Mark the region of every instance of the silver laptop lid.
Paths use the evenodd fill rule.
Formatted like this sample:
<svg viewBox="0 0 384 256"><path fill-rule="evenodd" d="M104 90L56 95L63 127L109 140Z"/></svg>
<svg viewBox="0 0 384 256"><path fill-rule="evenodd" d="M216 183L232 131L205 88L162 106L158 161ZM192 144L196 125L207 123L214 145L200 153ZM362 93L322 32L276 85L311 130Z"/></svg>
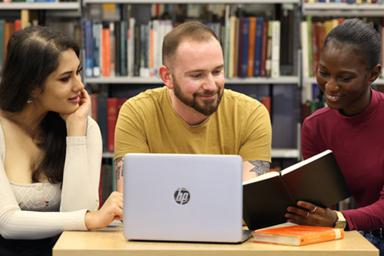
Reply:
<svg viewBox="0 0 384 256"><path fill-rule="evenodd" d="M211 242L239 242L243 239L242 226L242 160L240 156L232 155L207 155L185 154L127 154L124 158L124 233L127 239L136 240L200 241Z"/></svg>

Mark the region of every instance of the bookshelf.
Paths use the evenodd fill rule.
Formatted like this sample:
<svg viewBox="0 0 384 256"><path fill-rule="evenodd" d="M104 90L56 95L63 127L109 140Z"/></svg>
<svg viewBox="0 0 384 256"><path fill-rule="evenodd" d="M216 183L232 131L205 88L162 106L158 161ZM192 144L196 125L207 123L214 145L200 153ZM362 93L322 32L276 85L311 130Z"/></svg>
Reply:
<svg viewBox="0 0 384 256"><path fill-rule="evenodd" d="M337 16L350 17L363 16L367 17L372 16L382 16L384 9L384 4L377 3L367 4L368 3L362 4L334 3L303 3L302 7L302 11L303 15L324 16Z"/></svg>
<svg viewBox="0 0 384 256"><path fill-rule="evenodd" d="M292 58L296 61L288 72L283 70L280 74L276 76L235 77L226 78L226 87L235 90L240 91L249 95L260 96L271 95L272 109L279 110L277 99L274 103L273 95L278 94L282 95L287 91L295 96L290 102L289 108L293 109L291 114L281 113L274 115L273 123L277 123L273 129L286 126L285 122L286 116L297 115L289 120L289 126L293 128L285 134L292 132L294 135L290 142L285 141L279 146L279 138L284 136L283 130L274 130L273 133L277 141L273 147L273 158L289 158L300 159L298 144L299 135L297 127L299 118L298 115L300 98L297 96L300 89L301 81L299 74L299 54L298 43L296 42ZM247 0L234 1L218 0L188 0L184 1L176 0L162 0L158 1L148 0L113 0L109 1L97 0L84 0L82 3L83 10L95 8L103 9L103 3L122 5L139 6L140 11L145 8L147 12L151 10L151 4L186 5L222 5L234 7L238 6L248 10L248 7L256 6L256 16L261 12L271 13L276 11L272 7L277 4L281 10L288 6L287 10L294 12L294 10L299 10L300 1L296 0L269 1ZM149 77L137 75L123 75L121 76L113 74L109 76L97 75L84 75L84 82L94 88L103 87L105 94L119 96L119 92L137 87L145 88L147 86L162 85L161 81L156 74ZM107 24L100 16L96 18L84 15L92 22ZM280 13L269 14L272 20L281 15L283 11ZM104 154L104 158L113 157L107 150ZM295 34L300 35L296 25L294 25ZM281 110L286 109L286 106L281 106ZM280 96L285 102L286 98ZM225 20L220 22L225 25ZM144 21L135 22L136 24Z"/></svg>
<svg viewBox="0 0 384 256"><path fill-rule="evenodd" d="M321 51L319 48L322 42L314 42L314 40L322 41L329 30L338 24L340 19L357 17L362 18L372 22L382 36L383 32L382 19L384 11L384 5L380 0L375 3L355 3L358 1L351 3L322 3L318 2L310 3L306 1L302 4L301 11L303 17L301 27L302 57L302 104L320 104L316 106L312 106L308 113L313 112L317 107L321 107L323 103L319 101L321 97L320 92L317 88L317 83L314 77L314 68L316 65L314 59L318 58L317 54ZM384 78L380 76L374 83L374 87L381 87L384 83ZM325 28L321 29L326 31L318 31L318 24L323 24ZM324 35L318 35L322 33Z"/></svg>
<svg viewBox="0 0 384 256"><path fill-rule="evenodd" d="M40 25L57 26L61 23L70 21L65 30L75 34L80 42L83 35L79 35L78 26L74 24L79 22L80 14L82 18L87 17L89 7L95 5L101 9L103 4L113 4L139 6L144 9L153 4L186 5L220 5L237 6L240 8L249 9L247 7L258 6L252 10L257 10L255 16L265 12L274 19L282 14L275 10L273 6L280 6L279 9L283 9L283 6L288 6L287 10L292 8L299 10L301 0L271 0L267 2L263 0L241 0L237 1L227 0L160 0L156 1L150 0L82 0L84 1L28 2L0 2L0 20L15 19L20 17L22 11L27 11L31 14L37 13L43 16L43 24L38 21ZM241 77L232 77L226 79L226 87L231 89L249 91L254 95L260 94L264 95L273 93L273 91L278 91L281 95L286 90L290 91L296 95L300 89L301 83L301 79L299 75L299 63L295 62L292 70L281 74L277 76ZM133 76L106 76L92 77L84 76L84 83L90 87L95 88L97 92L102 91L109 95L117 95L116 90L120 92L136 86L143 88L150 87L155 85L159 86L163 83L155 76L151 77ZM291 125L295 135L291 142L279 146L274 146L272 154L273 158L299 158L297 123L298 118L295 117L294 125ZM295 45L294 53L296 59L299 59L299 52L298 45ZM291 105L296 103L300 100L296 97L290 101ZM110 158L111 154L106 151L103 157ZM283 134L278 131L273 131L274 134ZM83 46L84 53L87 46ZM278 116L286 115L281 113ZM296 34L300 33L296 29ZM104 23L103 19L99 21ZM284 123L283 119L280 123Z"/></svg>
<svg viewBox="0 0 384 256"><path fill-rule="evenodd" d="M32 25L42 25L51 26L72 36L80 43L80 28L77 24L81 13L81 7L80 0L66 0L60 1L40 0L35 2L31 1L0 0L0 70L1 72L2 63L4 56L6 45L12 33L17 30Z"/></svg>

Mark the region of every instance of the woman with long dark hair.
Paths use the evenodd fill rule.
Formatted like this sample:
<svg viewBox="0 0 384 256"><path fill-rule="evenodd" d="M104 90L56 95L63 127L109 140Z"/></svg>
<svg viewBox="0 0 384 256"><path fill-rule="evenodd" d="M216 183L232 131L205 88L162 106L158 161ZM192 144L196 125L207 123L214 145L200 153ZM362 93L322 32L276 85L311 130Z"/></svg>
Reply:
<svg viewBox="0 0 384 256"><path fill-rule="evenodd" d="M122 197L120 193L113 193L99 211L98 192L102 151L101 135L97 123L88 116L90 109L90 98L81 81L81 67L79 57L79 48L75 41L64 35L46 27L34 26L14 33L10 39L8 44L0 85L0 255L50 255L52 247L58 235L64 230L86 230L104 227L114 220L122 218Z"/></svg>

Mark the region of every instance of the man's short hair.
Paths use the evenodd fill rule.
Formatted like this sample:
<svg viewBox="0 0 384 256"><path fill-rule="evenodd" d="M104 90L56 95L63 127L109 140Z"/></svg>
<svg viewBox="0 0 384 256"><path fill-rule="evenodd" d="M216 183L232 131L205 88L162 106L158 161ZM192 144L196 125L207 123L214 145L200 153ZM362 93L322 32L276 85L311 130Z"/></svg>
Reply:
<svg viewBox="0 0 384 256"><path fill-rule="evenodd" d="M183 40L188 39L201 42L207 41L213 38L219 41L218 37L213 30L209 27L200 22L196 21L188 21L177 26L164 37L162 48L162 61L165 66L168 60L175 54L177 48Z"/></svg>

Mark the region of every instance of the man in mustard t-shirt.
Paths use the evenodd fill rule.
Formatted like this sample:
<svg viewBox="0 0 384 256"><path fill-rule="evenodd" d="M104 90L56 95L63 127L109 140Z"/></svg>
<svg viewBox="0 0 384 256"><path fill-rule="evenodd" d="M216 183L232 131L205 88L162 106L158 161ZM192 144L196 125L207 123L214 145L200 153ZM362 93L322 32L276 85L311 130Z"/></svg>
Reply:
<svg viewBox="0 0 384 256"><path fill-rule="evenodd" d="M222 48L215 33L208 27L198 22L187 22L178 26L165 36L163 44L163 65L159 69L160 77L166 86L156 89L148 90L126 101L120 110L115 132L115 169L117 180L117 190L122 192L122 157L127 153L133 152L164 153L235 154L254 165L253 171L244 174L245 179L268 171L271 158L271 126L268 111L260 102L247 96L224 88L224 65Z"/></svg>

